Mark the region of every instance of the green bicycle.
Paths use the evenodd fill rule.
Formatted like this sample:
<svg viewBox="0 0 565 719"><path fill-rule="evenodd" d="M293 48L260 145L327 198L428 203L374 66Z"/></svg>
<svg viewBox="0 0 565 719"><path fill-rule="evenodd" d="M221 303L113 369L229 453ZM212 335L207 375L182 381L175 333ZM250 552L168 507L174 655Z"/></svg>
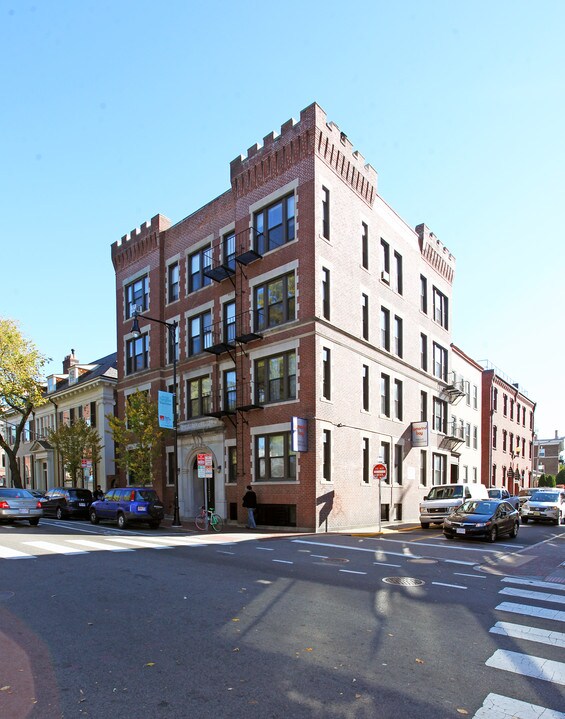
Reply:
<svg viewBox="0 0 565 719"><path fill-rule="evenodd" d="M223 528L223 520L219 514L215 513L214 508L206 509L203 505L199 514L195 518L195 525L199 530L204 531L210 527L217 532L221 531Z"/></svg>

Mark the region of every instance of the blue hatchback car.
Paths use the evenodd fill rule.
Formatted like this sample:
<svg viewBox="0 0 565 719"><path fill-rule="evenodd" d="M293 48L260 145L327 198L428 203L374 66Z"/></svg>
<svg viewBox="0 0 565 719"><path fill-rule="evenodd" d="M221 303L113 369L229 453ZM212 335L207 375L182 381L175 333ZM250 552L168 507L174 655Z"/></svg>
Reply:
<svg viewBox="0 0 565 719"><path fill-rule="evenodd" d="M91 524L98 524L100 520L116 521L120 529L124 529L131 523L147 523L152 528L158 528L164 516L164 507L155 490L149 487L129 487L112 489L106 493L103 499L95 501L90 505L89 512Z"/></svg>

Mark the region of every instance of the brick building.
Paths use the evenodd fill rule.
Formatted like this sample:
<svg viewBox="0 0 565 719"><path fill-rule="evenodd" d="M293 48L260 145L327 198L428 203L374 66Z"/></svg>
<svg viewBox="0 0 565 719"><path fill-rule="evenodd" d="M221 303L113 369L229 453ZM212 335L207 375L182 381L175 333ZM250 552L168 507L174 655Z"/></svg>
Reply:
<svg viewBox="0 0 565 719"><path fill-rule="evenodd" d="M454 386L460 394L454 397L450 411L450 435L457 441L459 446L454 448L454 454L458 454L458 468L457 477L451 477L451 481L457 481L467 483L476 483L481 482L481 461L482 443L481 430L482 392L482 366L466 354L456 345L452 345L452 368L454 379Z"/></svg>
<svg viewBox="0 0 565 719"><path fill-rule="evenodd" d="M560 437L556 429L554 438L545 439L534 436L533 453L533 464L534 486L537 484L540 474L549 474L556 476L559 472L562 461L562 456L565 445L565 437Z"/></svg>
<svg viewBox="0 0 565 719"><path fill-rule="evenodd" d="M377 174L316 103L302 110L299 121L290 120L230 164L230 189L175 225L160 214L111 246L116 277L118 372L118 411L122 416L127 395L137 389L156 394L173 386L173 356L177 352L178 475L180 516L193 517L205 496L228 521L244 520L241 499L247 484L253 484L259 500L258 523L322 531L375 524L380 520L417 519L418 503L432 483L449 482L459 461L449 437L449 406L459 394L451 370L451 292L456 260L424 224L412 229L377 194ZM172 513L174 490L173 450L171 437L155 484ZM198 476L197 455L211 455L214 475L206 482ZM388 465L388 475L380 490L372 476L373 465L381 459ZM308 444L299 451L293 445L293 417ZM134 308L141 308L139 338L131 334ZM177 341L164 325L143 316L179 325Z"/></svg>
<svg viewBox="0 0 565 719"><path fill-rule="evenodd" d="M489 486L506 487L511 494L518 493L519 489L532 486L534 417L536 404L526 396L525 392L520 390L519 385L487 362L482 375L482 429L483 441L482 474L483 482Z"/></svg>

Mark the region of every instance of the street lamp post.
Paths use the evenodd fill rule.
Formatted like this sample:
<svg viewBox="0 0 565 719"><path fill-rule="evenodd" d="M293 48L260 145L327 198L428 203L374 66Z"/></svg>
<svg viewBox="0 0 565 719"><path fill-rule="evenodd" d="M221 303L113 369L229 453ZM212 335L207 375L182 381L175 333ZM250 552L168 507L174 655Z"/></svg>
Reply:
<svg viewBox="0 0 565 719"><path fill-rule="evenodd" d="M168 322L142 314L143 318L166 326L169 334L169 346L172 347L173 361L173 417L174 439L173 457L174 487L174 512L172 526L177 527L182 526L180 520L178 482L178 428L177 405L177 345L176 340L178 324L177 321ZM139 313L136 309L133 313L133 322L131 330L132 335L137 338L141 335L138 318Z"/></svg>

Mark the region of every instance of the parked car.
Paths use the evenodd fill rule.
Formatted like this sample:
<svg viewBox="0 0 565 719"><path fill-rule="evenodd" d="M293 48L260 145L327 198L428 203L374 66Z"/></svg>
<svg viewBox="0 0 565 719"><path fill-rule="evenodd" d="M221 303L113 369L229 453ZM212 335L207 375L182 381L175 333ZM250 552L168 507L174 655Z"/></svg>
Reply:
<svg viewBox="0 0 565 719"><path fill-rule="evenodd" d="M152 528L158 528L164 516L164 507L155 490L147 487L128 487L112 489L107 492L103 499L95 501L91 504L89 512L91 524L98 524L100 520L109 520L117 522L119 528L124 529L129 523L147 523Z"/></svg>
<svg viewBox="0 0 565 719"><path fill-rule="evenodd" d="M519 513L509 502L492 499L485 500L467 500L444 520L443 531L445 536L450 539L462 537L467 538L472 537L484 538L491 542L495 542L498 537L507 533L511 538L515 538L518 533L520 524Z"/></svg>
<svg viewBox="0 0 565 719"><path fill-rule="evenodd" d="M88 518L89 514L89 508L93 500L92 492L89 489L57 487L49 490L44 497L40 499L44 512L44 516L52 516L58 519L63 519L73 517L83 517Z"/></svg>
<svg viewBox="0 0 565 719"><path fill-rule="evenodd" d="M41 502L28 491L24 489L2 487L0 490L0 521L27 520L31 526L37 526L43 513Z"/></svg>
<svg viewBox="0 0 565 719"><path fill-rule="evenodd" d="M551 490L545 489L536 491L532 495L521 507L521 517L523 523L527 523L530 519L533 521L541 521L548 520L557 525L562 522L565 523L565 492L561 490Z"/></svg>
<svg viewBox="0 0 565 719"><path fill-rule="evenodd" d="M486 488L483 484L475 483L464 483L460 484L453 484L437 485L431 488L428 494L420 503L420 521L422 528L428 528L431 523L442 524L444 520L452 511L463 503L467 499L488 499L488 494Z"/></svg>
<svg viewBox="0 0 565 719"><path fill-rule="evenodd" d="M519 495L511 496L507 489L498 487L492 487L488 489L488 494L489 498L507 501L515 508L519 510L520 500Z"/></svg>
<svg viewBox="0 0 565 719"><path fill-rule="evenodd" d="M30 489L28 490L34 497L39 499L45 496L45 492L42 490L34 489Z"/></svg>
<svg viewBox="0 0 565 719"><path fill-rule="evenodd" d="M551 491L552 488L547 488L531 487L520 490L518 497L519 497L519 507L521 507L534 493L542 491Z"/></svg>

